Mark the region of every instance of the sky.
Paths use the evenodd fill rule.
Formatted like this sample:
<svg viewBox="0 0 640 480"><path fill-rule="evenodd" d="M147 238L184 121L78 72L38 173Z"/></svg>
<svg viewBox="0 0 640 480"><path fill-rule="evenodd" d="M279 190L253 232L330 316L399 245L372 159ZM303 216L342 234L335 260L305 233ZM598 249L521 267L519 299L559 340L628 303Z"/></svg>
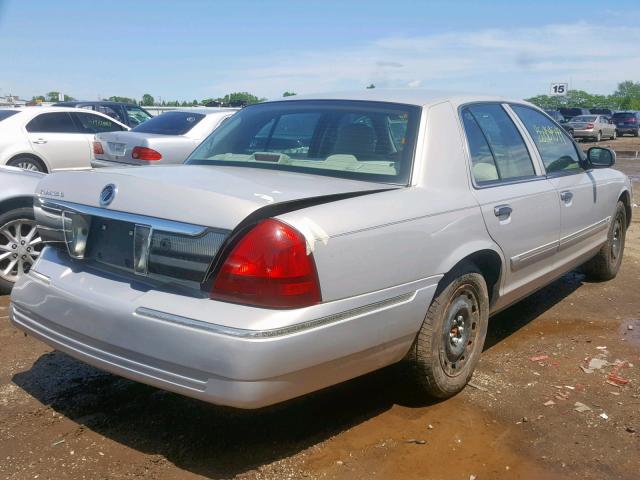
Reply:
<svg viewBox="0 0 640 480"><path fill-rule="evenodd" d="M139 98L146 92L162 100L188 100L218 97L230 92L247 91L260 97L277 98L285 91L305 93L360 89L373 82L378 88L414 88L495 94L521 99L548 92L552 82L568 82L572 88L603 94L612 93L620 81L640 79L640 1L545 0L509 1L373 0L193 0L79 1L0 0L0 95L14 94L26 99L58 90L76 98L92 100L114 95Z"/></svg>

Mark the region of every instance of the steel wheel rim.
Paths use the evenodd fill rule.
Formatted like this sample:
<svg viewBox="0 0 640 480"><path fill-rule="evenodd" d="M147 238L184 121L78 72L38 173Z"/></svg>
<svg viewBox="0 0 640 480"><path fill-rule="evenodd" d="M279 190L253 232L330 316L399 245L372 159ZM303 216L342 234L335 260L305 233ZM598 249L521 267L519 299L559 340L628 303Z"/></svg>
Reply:
<svg viewBox="0 0 640 480"><path fill-rule="evenodd" d="M25 170L34 171L39 171L39 168L33 162L25 161L21 161L23 162L18 162L16 165L17 167Z"/></svg>
<svg viewBox="0 0 640 480"><path fill-rule="evenodd" d="M480 313L480 303L475 289L469 285L462 285L456 291L447 307L443 324L440 353L441 366L446 374L451 377L456 377L462 373L474 350L479 327Z"/></svg>
<svg viewBox="0 0 640 480"><path fill-rule="evenodd" d="M619 216L616 219L614 226L612 242L611 247L611 256L614 261L617 260L621 252L622 244L622 222Z"/></svg>
<svg viewBox="0 0 640 480"><path fill-rule="evenodd" d="M28 272L39 256L43 245L34 221L29 219L17 219L0 226L0 278L11 283L15 283L20 276Z"/></svg>

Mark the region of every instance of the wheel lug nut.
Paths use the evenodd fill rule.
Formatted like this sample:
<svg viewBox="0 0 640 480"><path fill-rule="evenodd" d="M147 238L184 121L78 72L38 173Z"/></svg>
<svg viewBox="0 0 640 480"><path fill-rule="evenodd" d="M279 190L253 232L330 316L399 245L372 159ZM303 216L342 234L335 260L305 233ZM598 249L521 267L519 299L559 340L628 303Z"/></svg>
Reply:
<svg viewBox="0 0 640 480"><path fill-rule="evenodd" d="M12 249L17 249L17 244L13 244L12 247Z"/></svg>
<svg viewBox="0 0 640 480"><path fill-rule="evenodd" d="M26 251L27 249L27 252L31 252L31 247L27 247Z"/></svg>
<svg viewBox="0 0 640 480"><path fill-rule="evenodd" d="M25 240L21 241L21 245L25 245L25 241L23 241Z"/></svg>

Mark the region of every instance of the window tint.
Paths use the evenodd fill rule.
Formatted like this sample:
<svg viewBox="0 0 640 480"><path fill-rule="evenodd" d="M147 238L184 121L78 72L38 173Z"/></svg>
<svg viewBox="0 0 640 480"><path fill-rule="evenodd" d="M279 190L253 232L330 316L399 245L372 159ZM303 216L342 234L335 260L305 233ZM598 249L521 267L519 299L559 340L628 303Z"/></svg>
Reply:
<svg viewBox="0 0 640 480"><path fill-rule="evenodd" d="M512 121L502 107L496 104L477 104L466 108L462 111L464 121L468 136L475 139L475 158L473 166L473 175L478 183L499 180L510 180L534 176L535 172L532 161L526 146L520 134ZM482 147L482 143L477 138L479 133L483 135L487 147ZM487 148L493 159L493 164L489 160ZM476 127L481 131L473 132ZM494 174L491 165L496 170ZM475 121L475 128L471 119ZM470 139L470 151L472 147ZM474 159L474 151L471 158Z"/></svg>
<svg viewBox="0 0 640 480"><path fill-rule="evenodd" d="M32 132L55 133L80 133L79 129L73 121L68 112L57 112L55 113L44 113L37 116L29 122L26 126L27 131Z"/></svg>
<svg viewBox="0 0 640 480"><path fill-rule="evenodd" d="M484 135L470 111L466 108L462 113L463 122L469 146L472 162L472 171L475 181L480 184L484 182L490 182L499 180L498 172L493 155Z"/></svg>
<svg viewBox="0 0 640 480"><path fill-rule="evenodd" d="M18 111L14 110L10 110L0 109L0 121L1 121L14 115L18 113Z"/></svg>
<svg viewBox="0 0 640 480"><path fill-rule="evenodd" d="M74 113L73 115L78 121L84 133L97 133L117 131L122 131L123 129L120 125L108 119L101 116L88 113L82 113Z"/></svg>
<svg viewBox="0 0 640 480"><path fill-rule="evenodd" d="M244 108L212 133L192 154L187 162L191 164L230 165L242 167L275 169L382 182L407 184L411 170L416 133L420 112L418 107L390 103L338 101L301 101L265 103Z"/></svg>
<svg viewBox="0 0 640 480"><path fill-rule="evenodd" d="M134 127L152 118L150 114L149 114L144 110L139 107L135 106L125 105L124 107L128 115L129 119L129 125Z"/></svg>
<svg viewBox="0 0 640 480"><path fill-rule="evenodd" d="M205 115L191 112L171 111L150 119L134 128L132 131L144 133L172 135L183 135L187 133L205 117Z"/></svg>
<svg viewBox="0 0 640 480"><path fill-rule="evenodd" d="M569 170L574 170L579 168L579 157L573 142L565 131L539 112L531 108L518 105L513 105L511 107L521 120L532 138L540 154L547 173Z"/></svg>

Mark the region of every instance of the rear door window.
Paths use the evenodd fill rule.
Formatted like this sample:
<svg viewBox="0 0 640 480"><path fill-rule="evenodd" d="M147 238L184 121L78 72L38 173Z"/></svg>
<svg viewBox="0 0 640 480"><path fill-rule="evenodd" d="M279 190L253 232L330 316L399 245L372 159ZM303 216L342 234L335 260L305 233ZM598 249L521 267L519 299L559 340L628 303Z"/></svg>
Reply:
<svg viewBox="0 0 640 480"><path fill-rule="evenodd" d="M515 125L501 105L497 104L477 104L466 107L462 111L463 122L467 135L472 161L472 171L475 181L479 184L500 181L510 181L535 176L535 171L531 157L525 143Z"/></svg>
<svg viewBox="0 0 640 480"><path fill-rule="evenodd" d="M134 128L132 131L143 133L171 135L183 135L187 133L206 116L203 114L188 112L170 111L150 119Z"/></svg>
<svg viewBox="0 0 640 480"><path fill-rule="evenodd" d="M29 132L56 133L82 133L76 125L68 112L57 112L53 113L44 113L37 116L26 125L26 130Z"/></svg>
<svg viewBox="0 0 640 480"><path fill-rule="evenodd" d="M117 131L121 131L124 129L120 125L113 121L102 116L89 113L82 113L78 112L72 114L77 121L83 133L97 133Z"/></svg>

